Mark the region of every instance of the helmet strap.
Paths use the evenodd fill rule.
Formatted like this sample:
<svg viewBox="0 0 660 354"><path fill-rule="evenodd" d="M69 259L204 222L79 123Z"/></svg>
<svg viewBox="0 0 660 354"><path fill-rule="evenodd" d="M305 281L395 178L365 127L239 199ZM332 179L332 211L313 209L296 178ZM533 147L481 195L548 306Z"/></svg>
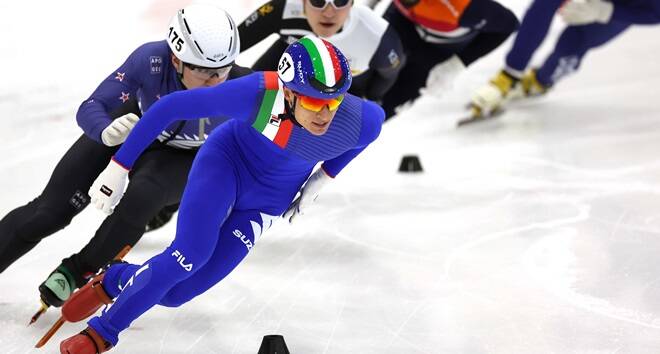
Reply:
<svg viewBox="0 0 660 354"><path fill-rule="evenodd" d="M179 60L178 59L178 64L176 70L178 79L181 84L186 90L188 89L183 81L183 77L184 67L183 61Z"/></svg>
<svg viewBox="0 0 660 354"><path fill-rule="evenodd" d="M289 104L288 100L285 98L284 100L285 112L279 115L278 118L283 119L281 120L289 119L297 126L302 127L302 126L296 119L294 114L294 110L296 105L297 99L297 97L294 93L293 104L293 110L292 108Z"/></svg>

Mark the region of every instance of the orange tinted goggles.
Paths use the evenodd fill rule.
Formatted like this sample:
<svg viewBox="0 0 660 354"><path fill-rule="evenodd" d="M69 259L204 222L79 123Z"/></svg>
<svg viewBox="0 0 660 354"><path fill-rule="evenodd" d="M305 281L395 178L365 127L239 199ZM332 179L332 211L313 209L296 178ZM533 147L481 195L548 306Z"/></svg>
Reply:
<svg viewBox="0 0 660 354"><path fill-rule="evenodd" d="M302 107L308 110L315 112L320 112L327 105L330 111L334 111L338 109L344 98L344 94L331 99L322 99L296 94Z"/></svg>

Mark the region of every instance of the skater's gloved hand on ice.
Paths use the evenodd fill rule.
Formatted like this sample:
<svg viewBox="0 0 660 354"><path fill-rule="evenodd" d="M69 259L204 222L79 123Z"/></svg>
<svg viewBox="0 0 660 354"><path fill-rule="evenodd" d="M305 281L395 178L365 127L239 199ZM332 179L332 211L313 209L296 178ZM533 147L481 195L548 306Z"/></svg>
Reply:
<svg viewBox="0 0 660 354"><path fill-rule="evenodd" d="M101 136L101 140L105 145L110 147L118 145L123 143L126 139L128 135L138 121L139 117L133 113L129 113L115 119L102 131Z"/></svg>
<svg viewBox="0 0 660 354"><path fill-rule="evenodd" d="M113 158L103 172L97 178L92 185L88 193L91 199L91 204L100 210L107 214L111 214L123 195L125 191L128 180L129 170L117 163Z"/></svg>
<svg viewBox="0 0 660 354"><path fill-rule="evenodd" d="M310 176L300 192L300 194L291 204L284 213L283 217L291 223L293 223L294 219L299 215L304 215L304 211L314 202L323 188L332 178L321 168L320 168Z"/></svg>
<svg viewBox="0 0 660 354"><path fill-rule="evenodd" d="M567 24L574 25L584 25L596 22L605 24L609 22L614 9L612 2L601 0L568 0L561 8L559 11L563 19Z"/></svg>
<svg viewBox="0 0 660 354"><path fill-rule="evenodd" d="M427 75L426 87L421 90L421 93L431 95L439 98L442 96L448 91L452 89L457 78L463 71L464 73L466 67L458 56L454 55L443 62L438 64L430 71L428 77Z"/></svg>

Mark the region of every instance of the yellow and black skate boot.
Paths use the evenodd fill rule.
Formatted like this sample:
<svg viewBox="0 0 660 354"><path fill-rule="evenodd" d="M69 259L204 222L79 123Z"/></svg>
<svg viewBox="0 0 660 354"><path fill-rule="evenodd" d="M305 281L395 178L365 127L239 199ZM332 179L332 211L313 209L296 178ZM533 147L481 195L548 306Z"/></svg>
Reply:
<svg viewBox="0 0 660 354"><path fill-rule="evenodd" d="M477 89L472 96L469 106L473 118L484 117L490 116L501 109L505 102L512 98L513 94L518 91L519 80L504 69L501 70L486 84Z"/></svg>
<svg viewBox="0 0 660 354"><path fill-rule="evenodd" d="M499 89L503 98L507 98L517 86L521 79L519 79L503 69L498 72L495 77L490 80L490 83Z"/></svg>
<svg viewBox="0 0 660 354"><path fill-rule="evenodd" d="M522 90L525 96L537 96L542 95L548 92L551 87L544 85L538 81L537 76L537 69L532 69L527 72L521 79L521 84Z"/></svg>

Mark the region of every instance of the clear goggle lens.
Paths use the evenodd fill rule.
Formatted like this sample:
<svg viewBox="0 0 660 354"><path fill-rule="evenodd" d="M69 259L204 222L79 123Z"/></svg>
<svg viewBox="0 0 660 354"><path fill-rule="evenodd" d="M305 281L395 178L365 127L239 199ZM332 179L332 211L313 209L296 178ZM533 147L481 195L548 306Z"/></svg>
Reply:
<svg viewBox="0 0 660 354"><path fill-rule="evenodd" d="M231 64L223 67L217 68L211 68L193 65L194 64L184 63L184 66L190 69L192 73L192 75L199 79L206 80L210 79L215 77L222 78L226 77L232 68Z"/></svg>

